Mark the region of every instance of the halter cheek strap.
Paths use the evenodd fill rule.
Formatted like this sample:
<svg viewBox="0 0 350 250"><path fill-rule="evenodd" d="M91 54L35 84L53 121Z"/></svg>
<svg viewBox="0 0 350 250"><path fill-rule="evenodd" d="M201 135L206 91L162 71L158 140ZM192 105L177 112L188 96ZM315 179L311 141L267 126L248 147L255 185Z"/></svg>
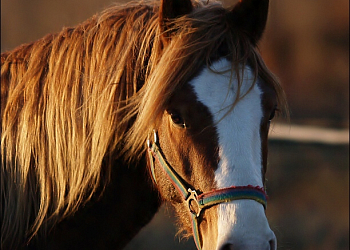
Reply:
<svg viewBox="0 0 350 250"><path fill-rule="evenodd" d="M186 203L189 210L192 221L192 226L193 234L197 249L201 250L201 241L199 231L199 219L202 210L221 203L229 202L235 200L247 199L254 200L263 205L266 210L267 203L267 195L262 187L247 185L249 186L235 186L211 191L198 195L196 190L192 190L191 188L187 187L182 178L178 174L166 161L160 149L157 145L157 136L155 131L154 133L154 141L152 144L149 139L147 143L151 169L153 179L157 182L154 171L154 159L158 162L167 177L178 191Z"/></svg>

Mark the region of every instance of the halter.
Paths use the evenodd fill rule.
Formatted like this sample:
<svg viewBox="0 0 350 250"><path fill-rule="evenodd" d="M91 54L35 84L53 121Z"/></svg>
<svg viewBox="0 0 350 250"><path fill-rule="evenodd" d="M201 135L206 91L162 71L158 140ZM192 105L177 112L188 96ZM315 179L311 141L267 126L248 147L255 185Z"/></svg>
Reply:
<svg viewBox="0 0 350 250"><path fill-rule="evenodd" d="M147 140L148 154L150 159L151 171L153 179L157 183L154 170L154 160L155 158L173 185L179 192L186 203L192 219L192 228L195 242L197 249L201 250L201 245L198 222L202 210L221 203L229 202L234 200L247 199L254 200L263 205L266 210L267 203L267 195L262 187L249 185L245 186L233 186L226 188L219 189L203 193L198 192L194 189L189 188L183 179L179 175L166 161L160 149L157 144L157 135L154 130L154 141L152 144L149 139Z"/></svg>

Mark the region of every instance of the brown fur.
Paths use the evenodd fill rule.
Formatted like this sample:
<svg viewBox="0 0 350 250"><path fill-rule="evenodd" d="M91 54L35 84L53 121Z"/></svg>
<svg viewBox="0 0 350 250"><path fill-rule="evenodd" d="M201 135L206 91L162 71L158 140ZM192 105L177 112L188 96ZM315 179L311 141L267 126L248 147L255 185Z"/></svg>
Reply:
<svg viewBox="0 0 350 250"><path fill-rule="evenodd" d="M158 23L158 7L154 5L134 5L110 8L74 28L66 28L57 34L51 34L35 42L21 46L14 50L1 54L1 112L2 120L1 151L2 243L11 246L25 238L29 239L43 227L47 228L75 211L95 193L98 188L108 182L112 159L123 154L136 161L144 146L148 134L160 121L169 99L175 91L206 63L210 65L213 55L217 55L219 48L225 48L224 54L232 60L232 68L239 75L238 64L250 64L256 74L272 85L277 92L279 100L284 104L283 93L277 81L264 65L259 54L248 38L233 29L227 18L228 11L215 2L207 5L197 2L192 13L176 19L169 26L175 34L169 43L165 45Z"/></svg>
<svg viewBox="0 0 350 250"><path fill-rule="evenodd" d="M210 191L216 188L214 181L214 173L218 164L218 154L217 135L210 112L206 106L196 100L196 96L189 85L185 85L179 89L169 101L167 108L167 112L164 113L161 124L157 129L159 136L159 145L167 161L192 189L200 190L202 192ZM181 224L180 228L180 232L187 232L187 237L192 233L191 224L188 208L175 188L168 180L164 172L160 166L156 166L155 168L158 189L163 197L167 200L172 203L176 210L177 215ZM173 124L170 113L174 111L178 112L181 116L186 124L186 128L179 127ZM212 224L209 226L216 226Z"/></svg>

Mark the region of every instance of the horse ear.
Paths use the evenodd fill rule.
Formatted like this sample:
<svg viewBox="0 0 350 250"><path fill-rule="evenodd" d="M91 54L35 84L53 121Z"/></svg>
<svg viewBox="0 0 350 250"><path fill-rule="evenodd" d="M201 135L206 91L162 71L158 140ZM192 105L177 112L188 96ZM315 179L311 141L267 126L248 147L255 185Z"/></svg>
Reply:
<svg viewBox="0 0 350 250"><path fill-rule="evenodd" d="M256 45L260 39L262 35L265 28L267 19L268 13L269 0L240 0L235 6L231 12L231 20L233 21L233 25L241 31L247 34L253 44Z"/></svg>
<svg viewBox="0 0 350 250"><path fill-rule="evenodd" d="M161 0L161 2L159 12L159 23L161 30L162 33L165 38L170 38L172 33L171 28L170 22L171 20L190 13L193 9L193 6L191 0Z"/></svg>

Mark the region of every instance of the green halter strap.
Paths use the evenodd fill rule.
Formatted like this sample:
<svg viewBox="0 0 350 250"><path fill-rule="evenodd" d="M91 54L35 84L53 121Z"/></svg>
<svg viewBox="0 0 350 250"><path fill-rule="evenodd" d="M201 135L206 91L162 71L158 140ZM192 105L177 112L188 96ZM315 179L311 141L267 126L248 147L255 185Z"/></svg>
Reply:
<svg viewBox="0 0 350 250"><path fill-rule="evenodd" d="M215 205L236 200L247 199L254 200L263 205L266 210L267 203L267 195L262 187L255 187L250 185L246 186L235 186L211 191L198 195L196 190L192 190L191 188L187 187L182 178L178 174L166 161L160 149L157 145L157 136L155 131L154 133L154 141L152 144L149 139L147 143L151 169L153 179L157 183L154 170L155 166L154 161L155 158L168 178L181 195L186 203L192 219L192 227L194 240L198 249L201 250L201 242L199 230L199 219L202 210Z"/></svg>

